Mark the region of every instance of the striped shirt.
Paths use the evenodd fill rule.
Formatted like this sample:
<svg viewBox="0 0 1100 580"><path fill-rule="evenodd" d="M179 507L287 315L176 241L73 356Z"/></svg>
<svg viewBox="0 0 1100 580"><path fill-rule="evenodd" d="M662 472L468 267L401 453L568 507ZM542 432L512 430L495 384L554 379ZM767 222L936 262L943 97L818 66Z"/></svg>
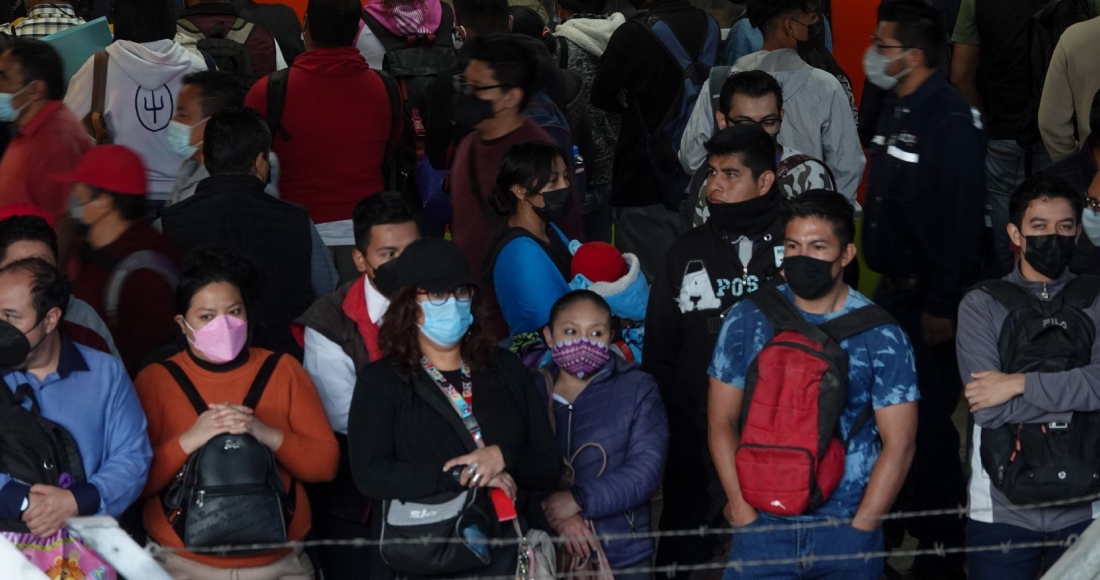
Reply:
<svg viewBox="0 0 1100 580"><path fill-rule="evenodd" d="M67 4L41 4L29 10L28 14L25 18L17 19L11 23L0 26L0 33L16 37L40 39L44 37L86 23L83 19L77 16L73 7Z"/></svg>

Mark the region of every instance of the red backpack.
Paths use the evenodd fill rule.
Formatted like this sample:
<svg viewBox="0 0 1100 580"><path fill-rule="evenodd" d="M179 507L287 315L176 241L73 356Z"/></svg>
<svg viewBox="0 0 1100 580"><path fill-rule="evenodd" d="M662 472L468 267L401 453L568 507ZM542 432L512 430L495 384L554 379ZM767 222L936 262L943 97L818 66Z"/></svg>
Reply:
<svg viewBox="0 0 1100 580"><path fill-rule="evenodd" d="M847 439L841 438L839 420L847 402L848 355L838 344L846 338L885 324L894 324L894 319L879 306L869 305L839 317L818 327L806 321L789 300L772 286L748 296L774 326L775 333L752 362L746 377L745 400L741 417L741 441L735 453L735 462L742 495L747 503L760 511L783 516L797 515L811 511L822 505L839 484L845 469L845 457L851 436L859 432L874 411L870 401L855 419Z"/></svg>

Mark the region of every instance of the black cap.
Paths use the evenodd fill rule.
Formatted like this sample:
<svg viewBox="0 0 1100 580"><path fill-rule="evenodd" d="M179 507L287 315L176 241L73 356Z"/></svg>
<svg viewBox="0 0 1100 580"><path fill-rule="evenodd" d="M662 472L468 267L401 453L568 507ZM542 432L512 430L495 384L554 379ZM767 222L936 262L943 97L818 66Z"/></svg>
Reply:
<svg viewBox="0 0 1100 580"><path fill-rule="evenodd" d="M465 255L455 244L439 238L423 238L415 241L405 248L399 257L379 267L376 272L375 285L382 294L391 297L403 288L413 286L432 292L446 292L463 285L470 285L474 283L470 277Z"/></svg>

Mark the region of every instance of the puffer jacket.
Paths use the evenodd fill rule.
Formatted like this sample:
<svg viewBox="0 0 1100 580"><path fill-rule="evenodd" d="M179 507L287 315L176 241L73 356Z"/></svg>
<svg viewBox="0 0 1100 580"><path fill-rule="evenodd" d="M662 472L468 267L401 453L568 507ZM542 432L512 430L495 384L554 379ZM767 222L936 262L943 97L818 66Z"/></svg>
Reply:
<svg viewBox="0 0 1100 580"><path fill-rule="evenodd" d="M548 401L546 380L541 372L535 378L541 399L553 416L556 442L567 459L588 442L600 444L607 453L607 465L602 475L603 456L596 447L585 448L573 461L576 483L572 491L585 517L592 520L598 535L644 533L651 531L651 499L660 486L668 445L668 427L666 414L655 380L635 365L615 356L596 374L571 405L560 398ZM625 568L648 560L654 552L654 540L624 538L601 542L612 568ZM561 371L552 363L546 369L555 379Z"/></svg>

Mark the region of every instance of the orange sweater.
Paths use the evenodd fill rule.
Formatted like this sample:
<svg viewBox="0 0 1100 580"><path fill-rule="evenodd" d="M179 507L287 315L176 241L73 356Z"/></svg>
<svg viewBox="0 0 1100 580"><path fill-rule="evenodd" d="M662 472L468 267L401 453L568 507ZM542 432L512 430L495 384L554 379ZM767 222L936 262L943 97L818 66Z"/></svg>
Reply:
<svg viewBox="0 0 1100 580"><path fill-rule="evenodd" d="M290 356L283 354L254 412L257 419L283 433L283 442L275 455L285 485L289 485L292 476L297 482L296 508L288 533L288 540L302 540L310 529L311 512L303 483L330 481L336 476L339 450L315 386L300 364ZM179 442L179 436L195 424L197 414L179 386L163 366L154 363L140 372L134 383L148 420L148 432L154 455L143 497L147 498L144 513L144 525L151 537L163 547L183 548L183 543L167 520L159 495L173 480L188 459ZM246 362L238 368L220 372L204 369L186 350L170 358L187 374L205 401L239 403L243 400L260 367L271 352L253 347ZM287 550L246 557L227 557L181 552L180 555L204 564L221 568L242 568L266 565L284 556Z"/></svg>

